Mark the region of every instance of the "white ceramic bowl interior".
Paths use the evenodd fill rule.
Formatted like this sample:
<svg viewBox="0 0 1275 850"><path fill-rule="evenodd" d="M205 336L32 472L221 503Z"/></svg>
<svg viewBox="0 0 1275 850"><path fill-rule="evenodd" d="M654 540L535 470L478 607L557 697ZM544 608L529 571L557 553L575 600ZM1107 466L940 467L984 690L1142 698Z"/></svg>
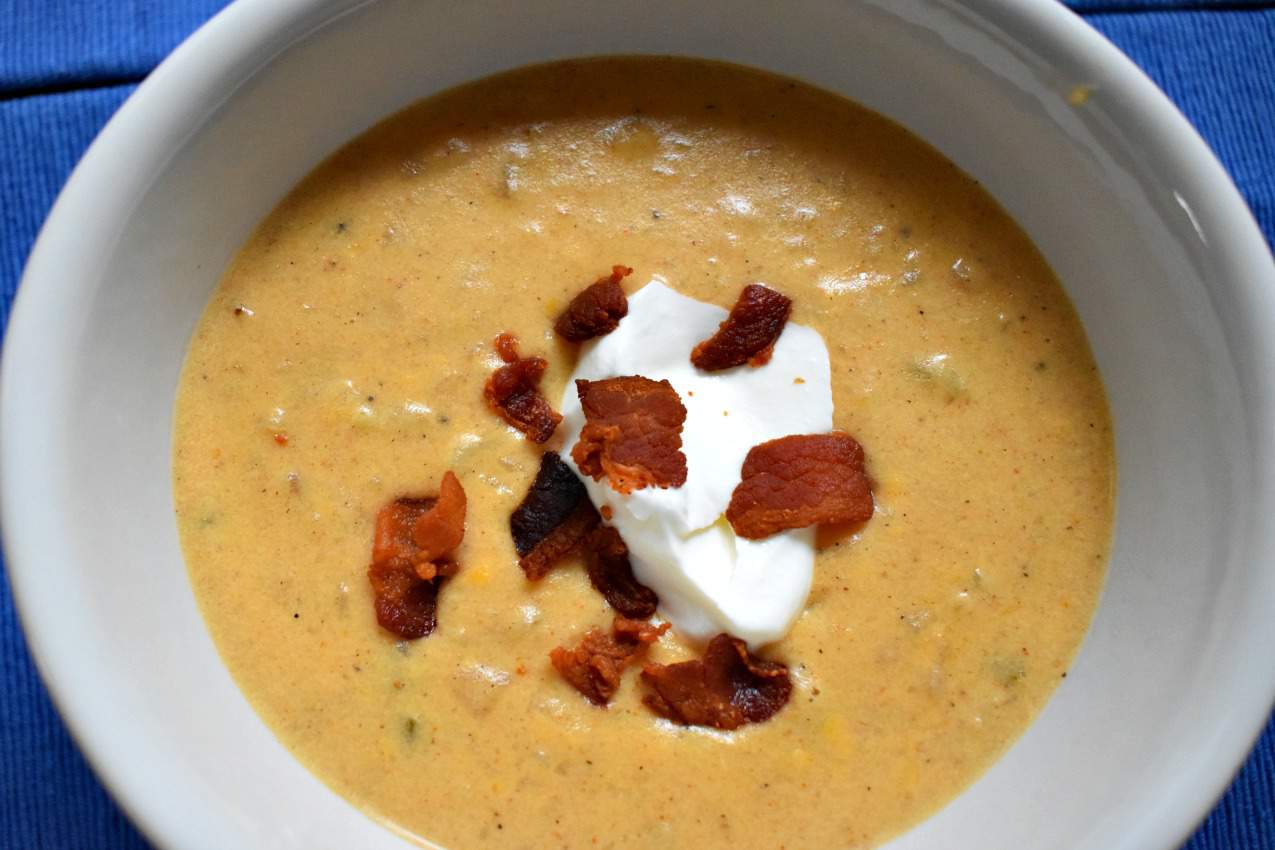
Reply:
<svg viewBox="0 0 1275 850"><path fill-rule="evenodd" d="M1084 320L1110 395L1118 434L1119 520L1108 584L1092 631L1070 676L1030 731L971 790L890 847L1112 850L1176 846L1224 788L1267 715L1275 682L1273 486L1275 277L1269 252L1227 176L1169 102L1116 50L1053 1L888 0L535 2L390 0L239 0L178 50L122 109L83 160L52 213L28 266L6 343L0 404L3 518L11 577L34 655L63 714L100 775L155 843L168 848L402 848L406 844L337 797L289 756L255 715L223 668L196 609L180 555L170 495L170 428L175 386L189 334L225 264L259 219L325 155L379 119L440 89L518 65L584 54L665 53L719 58L790 74L853 98L905 124L979 179L1027 230L1059 274ZM1094 88L1088 103L1072 106L1066 97L1078 83Z"/></svg>

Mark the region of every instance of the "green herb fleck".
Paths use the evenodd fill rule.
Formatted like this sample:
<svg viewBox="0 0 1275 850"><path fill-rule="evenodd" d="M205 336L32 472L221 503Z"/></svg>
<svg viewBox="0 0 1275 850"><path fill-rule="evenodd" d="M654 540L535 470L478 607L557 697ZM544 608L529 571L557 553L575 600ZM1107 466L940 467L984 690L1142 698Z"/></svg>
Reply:
<svg viewBox="0 0 1275 850"><path fill-rule="evenodd" d="M1026 677L1025 663L1022 658L1011 656L999 656L990 661L990 672L997 683L1007 688L1013 686Z"/></svg>

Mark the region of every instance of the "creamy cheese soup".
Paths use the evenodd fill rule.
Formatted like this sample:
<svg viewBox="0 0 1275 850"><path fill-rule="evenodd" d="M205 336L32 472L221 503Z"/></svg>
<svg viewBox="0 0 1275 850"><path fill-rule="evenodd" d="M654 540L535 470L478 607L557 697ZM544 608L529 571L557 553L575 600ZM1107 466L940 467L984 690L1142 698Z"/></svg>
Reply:
<svg viewBox="0 0 1275 850"><path fill-rule="evenodd" d="M212 297L191 342L175 409L174 499L191 584L223 660L259 714L294 755L342 796L415 840L448 848L860 848L876 844L932 813L977 778L1024 730L1065 676L1100 595L1113 518L1113 436L1102 384L1074 309L1033 244L975 181L901 127L840 98L790 80L722 64L645 58L578 61L522 70L443 93L394 116L340 150L301 183L255 230ZM569 298L617 264L630 265L629 294L652 278L687 296L729 308L745 283L763 282L793 298L792 320L820 332L829 350L835 425L863 444L877 504L875 517L852 533L822 534L809 599L789 634L758 652L790 666L794 696L772 720L728 732L670 724L645 708L635 667L608 708L594 707L552 669L547 653L614 615L572 558L535 584L520 572L507 523L535 474L542 450L508 427L482 400L496 333L515 332L525 354L548 357L543 393L556 407L578 352L551 332ZM462 571L442 588L435 634L404 642L376 625L367 573L376 511L396 496L433 494L450 468L468 493L467 533L457 555ZM648 659L668 663L702 652L673 630L651 648Z"/></svg>

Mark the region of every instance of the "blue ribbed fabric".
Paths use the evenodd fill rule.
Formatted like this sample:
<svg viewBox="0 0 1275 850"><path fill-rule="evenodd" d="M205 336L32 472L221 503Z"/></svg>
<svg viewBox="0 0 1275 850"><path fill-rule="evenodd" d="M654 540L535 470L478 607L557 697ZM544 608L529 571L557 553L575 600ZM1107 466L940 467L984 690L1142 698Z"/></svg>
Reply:
<svg viewBox="0 0 1275 850"><path fill-rule="evenodd" d="M6 0L0 4L0 96L52 88L73 87L86 82L94 83L135 81L144 76L178 44L208 18L227 4L227 0Z"/></svg>
<svg viewBox="0 0 1275 850"><path fill-rule="evenodd" d="M0 212L0 328L5 327L21 268L42 220L84 148L141 78L191 31L225 4L225 0L4 0L0 5ZM1253 208L1269 241L1275 238L1275 0L1072 0L1069 4L1131 56L1169 94L1217 152ZM97 783L52 707L33 666L19 628L6 581L0 579L0 850L145 850L149 847ZM1228 793L1187 846L1187 850L1275 850L1275 723L1271 723Z"/></svg>
<svg viewBox="0 0 1275 850"><path fill-rule="evenodd" d="M44 218L75 164L101 127L134 89L135 84L0 101L0 196L5 200L0 212L3 228L0 232L0 326L7 326L9 310L26 256ZM0 717L9 716L3 710L3 689L0 685ZM0 772L0 791L4 776Z"/></svg>
<svg viewBox="0 0 1275 850"><path fill-rule="evenodd" d="M1218 155L1245 196L1270 242L1275 243L1275 3L1270 8L1226 11L1157 11L1137 14L1109 13L1087 16L1087 20L1125 52L1168 94Z"/></svg>
<svg viewBox="0 0 1275 850"><path fill-rule="evenodd" d="M1159 10L1191 11L1205 11L1247 10L1271 6L1270 0L1069 0L1066 4L1075 11L1083 14L1120 13L1135 13Z"/></svg>

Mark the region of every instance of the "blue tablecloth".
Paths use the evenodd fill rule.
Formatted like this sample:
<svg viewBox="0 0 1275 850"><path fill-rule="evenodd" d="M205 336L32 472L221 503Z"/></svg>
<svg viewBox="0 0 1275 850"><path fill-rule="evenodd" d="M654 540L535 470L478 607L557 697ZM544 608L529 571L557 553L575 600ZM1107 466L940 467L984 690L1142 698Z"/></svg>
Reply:
<svg viewBox="0 0 1275 850"><path fill-rule="evenodd" d="M26 255L55 196L88 143L136 85L178 42L225 4L226 0L5 0L0 6L0 193L4 226L0 233L0 328L7 324L9 308ZM1275 0L1071 0L1070 5L1126 52L1169 94L1219 155L1251 205L1269 241L1275 242ZM56 714L35 671L18 624L6 582L0 581L0 850L114 850L149 847L97 783ZM1275 850L1275 722L1270 724L1230 790L1188 845L1189 850Z"/></svg>

